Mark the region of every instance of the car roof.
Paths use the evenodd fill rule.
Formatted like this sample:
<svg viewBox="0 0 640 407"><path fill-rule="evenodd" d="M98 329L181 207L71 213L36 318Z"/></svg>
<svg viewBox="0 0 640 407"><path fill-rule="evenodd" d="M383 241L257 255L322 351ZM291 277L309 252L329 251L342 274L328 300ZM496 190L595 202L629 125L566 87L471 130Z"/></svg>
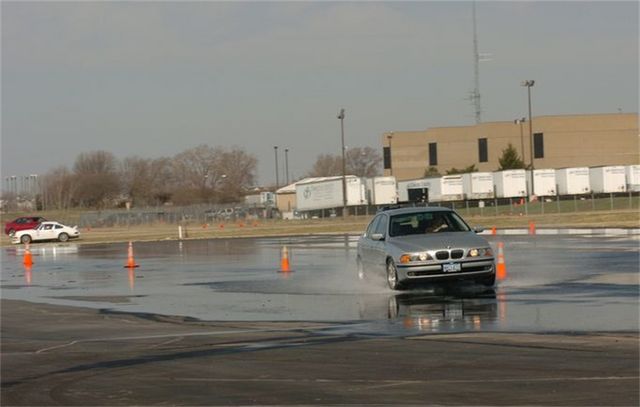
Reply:
<svg viewBox="0 0 640 407"><path fill-rule="evenodd" d="M53 221L43 221L45 222L41 222L41 224L52 224L57 225L55 224L60 224L59 222Z"/></svg>
<svg viewBox="0 0 640 407"><path fill-rule="evenodd" d="M400 215L416 213L433 212L452 212L452 209L444 207L407 207L405 208L397 208L384 210L380 213L385 213L391 216L396 215Z"/></svg>

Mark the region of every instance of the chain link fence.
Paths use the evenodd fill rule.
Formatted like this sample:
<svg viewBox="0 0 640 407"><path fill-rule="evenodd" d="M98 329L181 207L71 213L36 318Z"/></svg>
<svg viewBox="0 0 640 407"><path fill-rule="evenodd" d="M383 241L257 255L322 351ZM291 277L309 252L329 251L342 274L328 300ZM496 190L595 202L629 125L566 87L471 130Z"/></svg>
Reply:
<svg viewBox="0 0 640 407"><path fill-rule="evenodd" d="M261 207L245 205L235 206L213 205L191 205L193 206L174 207L135 208L86 212L80 215L78 226L83 227L100 227L170 224L182 225L191 224L206 224L218 222L272 218L278 215L271 207Z"/></svg>
<svg viewBox="0 0 640 407"><path fill-rule="evenodd" d="M182 207L167 207L139 208L83 212L78 223L79 227L106 227L163 224L196 225L264 219L277 219L281 216L274 208L243 205L235 206L213 205L195 205ZM499 216L538 215L558 213L623 210L640 210L640 191L615 194L558 196L541 198L534 202L527 202L526 198L471 200L431 203L427 205L453 208L464 216ZM336 208L303 213L298 217L319 219L341 217L341 208ZM373 206L348 207L349 216L372 216L381 208Z"/></svg>

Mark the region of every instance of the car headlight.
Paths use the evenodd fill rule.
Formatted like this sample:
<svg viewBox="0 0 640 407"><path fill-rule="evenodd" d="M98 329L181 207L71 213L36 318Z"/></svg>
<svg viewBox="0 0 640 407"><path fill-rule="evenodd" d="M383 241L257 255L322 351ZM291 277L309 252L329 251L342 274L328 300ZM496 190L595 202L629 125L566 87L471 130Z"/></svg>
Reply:
<svg viewBox="0 0 640 407"><path fill-rule="evenodd" d="M493 256L493 252L491 248L472 248L474 249L470 249L468 253L468 257L491 257Z"/></svg>
<svg viewBox="0 0 640 407"><path fill-rule="evenodd" d="M402 264L406 264L412 262L421 262L429 260L433 260L433 259L428 253L424 252L420 253L404 254L400 256L400 263Z"/></svg>

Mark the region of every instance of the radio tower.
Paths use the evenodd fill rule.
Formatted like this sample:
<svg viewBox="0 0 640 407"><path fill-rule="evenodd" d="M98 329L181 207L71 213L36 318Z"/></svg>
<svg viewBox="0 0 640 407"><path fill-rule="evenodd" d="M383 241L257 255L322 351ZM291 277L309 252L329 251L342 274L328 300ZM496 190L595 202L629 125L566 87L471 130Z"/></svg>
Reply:
<svg viewBox="0 0 640 407"><path fill-rule="evenodd" d="M474 0L472 3L473 31L473 46L474 68L474 90L470 92L468 98L472 103L474 107L476 124L481 123L481 101L479 79L479 66L480 62L490 61L491 54L487 53L479 53L478 48L478 44L476 24L476 3Z"/></svg>
<svg viewBox="0 0 640 407"><path fill-rule="evenodd" d="M476 124L481 123L481 99L479 87L479 71L480 55L478 49L478 43L476 25L476 3L474 0L472 4L473 32L473 39L474 73L474 89L470 95L470 99L473 104L475 111L475 118Z"/></svg>

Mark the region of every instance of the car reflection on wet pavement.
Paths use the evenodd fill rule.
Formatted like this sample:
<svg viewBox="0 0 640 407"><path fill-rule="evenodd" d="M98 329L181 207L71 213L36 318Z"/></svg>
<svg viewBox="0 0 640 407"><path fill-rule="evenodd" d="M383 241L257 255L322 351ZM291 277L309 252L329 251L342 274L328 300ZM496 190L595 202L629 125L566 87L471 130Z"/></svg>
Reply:
<svg viewBox="0 0 640 407"><path fill-rule="evenodd" d="M493 247L503 241L508 275L492 290L470 284L455 287L421 286L408 291L394 292L386 288L383 276L365 281L358 281L355 266L355 246L357 235L265 238L134 243L135 258L140 267L126 270L127 244L81 245L65 244L33 245L34 266L27 270L22 265L23 247L5 248L2 254L2 298L105 309L114 311L184 316L210 321L320 321L341 323L339 329L367 335L409 335L416 332L508 331L638 330L638 235L620 236L597 235L547 236L487 236ZM282 246L288 247L292 272L278 272Z"/></svg>

